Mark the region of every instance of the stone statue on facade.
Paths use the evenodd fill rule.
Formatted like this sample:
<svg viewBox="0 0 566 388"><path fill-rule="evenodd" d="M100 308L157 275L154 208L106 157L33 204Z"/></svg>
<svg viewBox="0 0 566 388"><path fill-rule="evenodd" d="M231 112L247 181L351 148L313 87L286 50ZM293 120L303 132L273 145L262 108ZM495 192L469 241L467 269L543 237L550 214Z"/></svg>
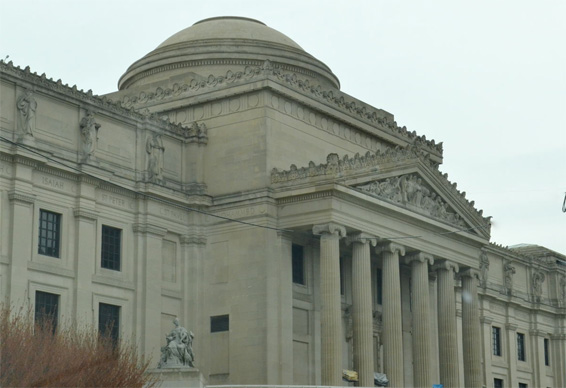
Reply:
<svg viewBox="0 0 566 388"><path fill-rule="evenodd" d="M563 274L560 278L559 284L560 288L560 297L564 305L565 303L566 305L566 276L564 275Z"/></svg>
<svg viewBox="0 0 566 388"><path fill-rule="evenodd" d="M163 160L164 148L163 143L161 137L158 133L154 133L146 140L146 151L148 155L147 167L148 175L148 180L156 182L162 181L163 171Z"/></svg>
<svg viewBox="0 0 566 388"><path fill-rule="evenodd" d="M88 159L92 157L97 145L98 137L98 131L101 125L95 122L94 114L90 111L86 111L86 116L82 118L80 122L80 126L82 146L83 158L84 160Z"/></svg>
<svg viewBox="0 0 566 388"><path fill-rule="evenodd" d="M33 92L31 90L27 90L17 99L18 121L18 128L20 132L22 137L27 136L33 137L33 133L35 129L35 114L37 107L37 103L33 96Z"/></svg>
<svg viewBox="0 0 566 388"><path fill-rule="evenodd" d="M487 282L489 269L490 264L489 259L485 251L482 250L480 256L480 268L481 280L481 284L482 288L487 286Z"/></svg>
<svg viewBox="0 0 566 388"><path fill-rule="evenodd" d="M192 344L194 337L193 333L180 326L178 318L175 318L174 323L175 327L166 337L167 345L161 348L161 358L157 368L184 367L194 367L194 356L192 348Z"/></svg>
<svg viewBox="0 0 566 388"><path fill-rule="evenodd" d="M504 281L505 293L509 295L512 293L513 285L513 276L516 272L516 270L514 266L512 266L510 262L506 262L504 266Z"/></svg>
<svg viewBox="0 0 566 388"><path fill-rule="evenodd" d="M532 279L532 287L534 299L536 302L540 302L542 297L542 283L544 282L545 278L545 277L544 273L540 271L537 271L533 274Z"/></svg>

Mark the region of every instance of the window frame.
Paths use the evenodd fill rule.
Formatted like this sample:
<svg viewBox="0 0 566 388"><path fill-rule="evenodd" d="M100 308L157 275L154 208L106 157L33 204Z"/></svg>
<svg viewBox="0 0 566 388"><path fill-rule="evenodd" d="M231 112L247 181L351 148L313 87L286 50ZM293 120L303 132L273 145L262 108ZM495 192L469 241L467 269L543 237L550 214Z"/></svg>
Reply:
<svg viewBox="0 0 566 388"><path fill-rule="evenodd" d="M36 289L34 293L34 325L41 325L42 321L47 318L52 318L52 332L55 333L57 329L59 319L61 303L61 295L54 293ZM53 305L54 309L48 313L46 313L46 309L41 310L38 298L40 294L46 297L55 297L56 301ZM44 303L41 304L44 305Z"/></svg>
<svg viewBox="0 0 566 388"><path fill-rule="evenodd" d="M230 315L228 314L222 314L224 315L210 316L210 334L214 333L229 332L230 330Z"/></svg>
<svg viewBox="0 0 566 388"><path fill-rule="evenodd" d="M525 342L526 337L524 333L517 333L517 360L519 361L526 362L526 340Z"/></svg>
<svg viewBox="0 0 566 388"><path fill-rule="evenodd" d="M102 315L102 308L115 308L117 311L117 318L113 321L117 324L114 324L110 327L111 331L109 336L113 344L117 345L120 339L120 331L122 316L122 306L110 303L102 302L98 302L98 331L100 335L105 335L108 327L108 321L105 320L104 327L101 319Z"/></svg>
<svg viewBox="0 0 566 388"><path fill-rule="evenodd" d="M504 380L500 378L494 378L493 380L493 384L494 388L504 388ZM497 382L499 383L501 384L497 384Z"/></svg>
<svg viewBox="0 0 566 388"><path fill-rule="evenodd" d="M62 220L63 216L62 213L55 212L41 207L39 209L38 221L38 225L37 254L43 256L51 257L61 259L62 235ZM44 222L50 224L49 220L44 220L42 216L45 215L49 216L50 215L55 216L57 229L55 232L47 228L43 228L42 226ZM56 241L56 247L54 248L47 246L44 247L45 250L50 249L55 249L56 251L52 253L45 251L42 252L42 239L46 239L47 245L49 245L49 241ZM48 233L50 232L56 235L54 238L49 238L48 236L44 236L44 233Z"/></svg>
<svg viewBox="0 0 566 388"><path fill-rule="evenodd" d="M545 366L550 366L550 342L549 338L543 338L543 344L544 360Z"/></svg>
<svg viewBox="0 0 566 388"><path fill-rule="evenodd" d="M122 272L123 266L122 254L123 248L123 235L124 230L120 228L106 224L101 224L100 262L100 267L104 269L113 271L118 272ZM116 236L109 236L105 233L105 229L119 232L119 239L118 244L107 241L106 242L106 238L114 237ZM112 254L118 256L116 261L116 257L108 258L105 257L106 254ZM112 265L108 264L110 263L115 263ZM116 244L118 247L116 248ZM112 247L111 249L108 247ZM110 251L109 253L107 249Z"/></svg>
<svg viewBox="0 0 566 388"><path fill-rule="evenodd" d="M497 326L492 326L492 354L495 356L501 357L502 355L501 331L501 328Z"/></svg>
<svg viewBox="0 0 566 388"><path fill-rule="evenodd" d="M301 286L307 286L306 266L305 253L305 248L303 245L292 243L291 251L292 261L292 283ZM298 270L300 266L301 282L297 281L295 276ZM299 257L294 254L300 249L300 263L296 263L296 259Z"/></svg>

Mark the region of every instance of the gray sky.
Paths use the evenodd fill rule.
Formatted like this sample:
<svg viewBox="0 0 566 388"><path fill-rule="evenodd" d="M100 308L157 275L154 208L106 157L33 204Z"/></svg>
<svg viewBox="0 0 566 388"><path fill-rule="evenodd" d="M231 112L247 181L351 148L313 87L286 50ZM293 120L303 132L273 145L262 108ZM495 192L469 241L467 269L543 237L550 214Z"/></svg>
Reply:
<svg viewBox="0 0 566 388"><path fill-rule="evenodd" d="M75 0L0 0L0 59L7 57L22 68L29 65L33 71L98 94L114 91L118 80L130 64L152 50L170 36L204 18L229 15L255 18L290 37L307 51L327 64L340 79L343 91L365 102L394 114L398 124L438 142L444 142L444 163L440 168L487 215L493 216L492 241L504 245L523 243L538 244L566 254L566 214L561 211L566 188L566 1L477 1L473 2L435 1L431 2L411 1L219 1Z"/></svg>

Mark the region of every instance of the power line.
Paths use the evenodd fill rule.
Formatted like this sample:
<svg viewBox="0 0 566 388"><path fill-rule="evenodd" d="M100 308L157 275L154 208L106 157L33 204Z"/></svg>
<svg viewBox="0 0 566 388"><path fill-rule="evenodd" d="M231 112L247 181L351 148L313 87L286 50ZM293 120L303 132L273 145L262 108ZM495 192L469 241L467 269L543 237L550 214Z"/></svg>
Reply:
<svg viewBox="0 0 566 388"><path fill-rule="evenodd" d="M137 191L121 185L114 182L108 181L102 178L69 165L33 149L23 144L15 142L0 135L0 140L13 145L24 149L30 152L40 156L52 162L60 165L66 168L114 186L134 194L140 196L185 210L245 225L255 227L291 233L297 233L297 231L256 224L211 213L184 205L179 204L169 200L157 197L153 195ZM488 228L490 225L481 226L459 229L454 231L438 233L431 232L432 235L448 235L462 232ZM418 238L422 238L426 235L407 235L409 236L380 237L380 239L387 240L394 240ZM304 232L298 232L301 234L308 234ZM308 235L312 238L312 233Z"/></svg>

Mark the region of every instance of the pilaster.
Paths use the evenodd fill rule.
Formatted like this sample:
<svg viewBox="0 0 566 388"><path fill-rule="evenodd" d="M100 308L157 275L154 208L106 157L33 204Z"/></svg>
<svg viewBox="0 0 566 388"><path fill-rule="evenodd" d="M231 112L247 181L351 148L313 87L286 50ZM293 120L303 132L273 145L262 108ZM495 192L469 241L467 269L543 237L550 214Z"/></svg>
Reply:
<svg viewBox="0 0 566 388"><path fill-rule="evenodd" d="M517 373L517 328L517 324L507 323L505 327L507 335L507 349L508 363L509 367L508 372L509 384L513 387L518 386ZM510 315L510 312L507 313Z"/></svg>
<svg viewBox="0 0 566 388"><path fill-rule="evenodd" d="M479 271L470 268L460 273L462 284L462 328L464 368L464 381L466 387L482 387L481 355L481 336L479 316L478 284L480 277Z"/></svg>
<svg viewBox="0 0 566 388"><path fill-rule="evenodd" d="M96 267L96 242L98 213L89 209L79 208L75 208L73 212L76 227L75 236L75 267L76 275L74 281L74 306L75 316L79 321L92 322L92 276Z"/></svg>

